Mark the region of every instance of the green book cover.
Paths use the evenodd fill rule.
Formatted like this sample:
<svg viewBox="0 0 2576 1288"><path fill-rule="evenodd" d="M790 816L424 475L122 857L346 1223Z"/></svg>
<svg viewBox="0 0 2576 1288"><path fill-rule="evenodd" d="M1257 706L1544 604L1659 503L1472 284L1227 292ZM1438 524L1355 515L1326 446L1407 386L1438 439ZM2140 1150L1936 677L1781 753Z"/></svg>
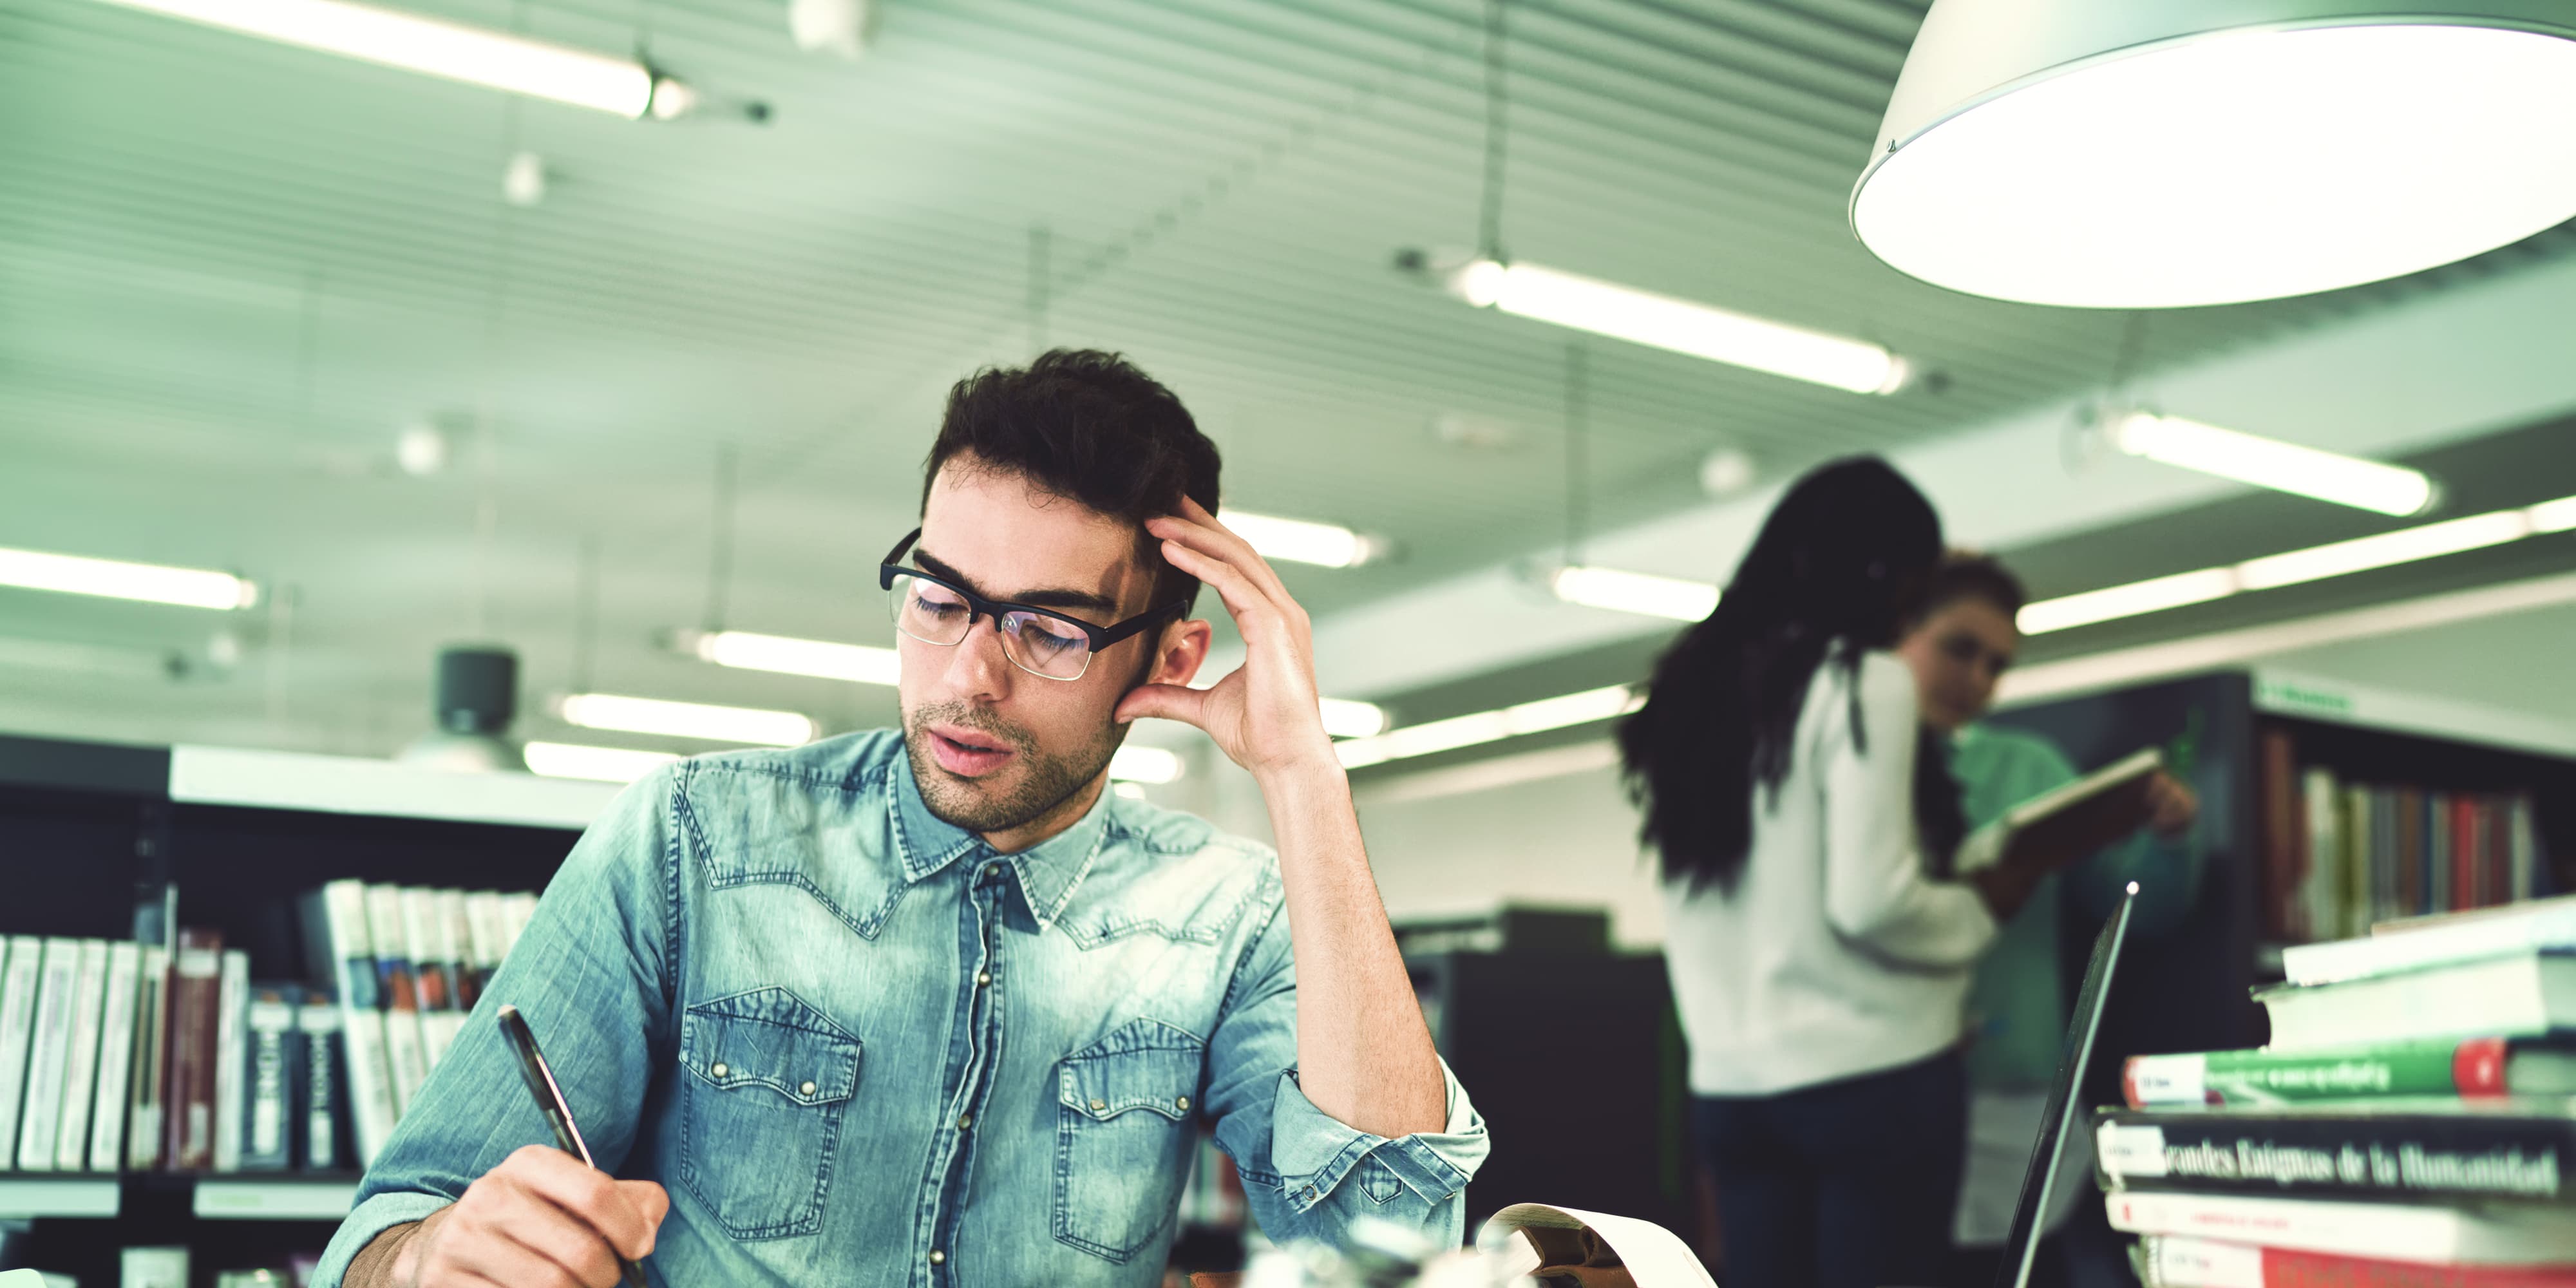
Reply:
<svg viewBox="0 0 2576 1288"><path fill-rule="evenodd" d="M2124 1090L2130 1106L2209 1105L2256 1105L2394 1097L2469 1097L2571 1093L2576 1086L2576 1049L2491 1036L2467 1039L2447 1038L2338 1049L2276 1052L2269 1049L2133 1057L2124 1068Z"/></svg>

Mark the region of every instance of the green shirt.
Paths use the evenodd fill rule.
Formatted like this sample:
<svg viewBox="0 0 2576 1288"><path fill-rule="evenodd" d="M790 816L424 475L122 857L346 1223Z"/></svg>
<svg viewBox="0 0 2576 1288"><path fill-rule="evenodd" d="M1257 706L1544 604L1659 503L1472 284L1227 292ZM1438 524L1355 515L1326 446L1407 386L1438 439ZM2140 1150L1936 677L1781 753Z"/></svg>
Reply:
<svg viewBox="0 0 2576 1288"><path fill-rule="evenodd" d="M1995 1090L2043 1088L2052 1082L2069 1018L2069 1003L2060 964L2060 922L2072 912L2091 924L2108 916L2132 879L2142 884L2131 933L2157 934L2183 919L2196 899L2201 863L2200 846L2141 832L2048 877L2014 918L2005 924L1977 969L1967 1005L1968 1065L1972 1086ZM1979 724L1963 728L1952 738L1951 769L1962 789L1964 813L1972 829L1997 819L2010 807L2081 776L2054 744L2031 732Z"/></svg>

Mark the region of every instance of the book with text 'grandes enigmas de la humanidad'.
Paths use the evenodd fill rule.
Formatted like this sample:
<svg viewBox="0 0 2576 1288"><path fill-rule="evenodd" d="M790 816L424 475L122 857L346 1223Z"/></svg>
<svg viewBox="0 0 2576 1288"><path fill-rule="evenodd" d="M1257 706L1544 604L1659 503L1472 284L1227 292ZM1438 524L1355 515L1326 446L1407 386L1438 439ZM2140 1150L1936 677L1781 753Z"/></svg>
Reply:
<svg viewBox="0 0 2576 1288"><path fill-rule="evenodd" d="M2398 973L2306 986L2285 984L2257 990L2255 996L2270 1012L2272 1050L2307 1050L2448 1037L2535 1037L2560 1029L2576 1029L2576 954L2526 951L2518 955L2489 957Z"/></svg>
<svg viewBox="0 0 2576 1288"><path fill-rule="evenodd" d="M2234 1109L2104 1110L2097 1127L2097 1163L2106 1186L2134 1191L2163 1190L2357 1198L2378 1201L2519 1200L2565 1204L2576 1200L2576 1178L2565 1174L2576 1162L2576 1106L2562 1099L2517 1102L2389 1101L2368 1105L2302 1106L2265 1111ZM2562 1220L2576 1225L2576 1212L2563 1212Z"/></svg>
<svg viewBox="0 0 2576 1288"><path fill-rule="evenodd" d="M2137 1260L2140 1280L2149 1288L2576 1288L2576 1265L2488 1266L2427 1264L2277 1248L2266 1248L2184 1236L2151 1235L2143 1239Z"/></svg>
<svg viewBox="0 0 2576 1288"><path fill-rule="evenodd" d="M2212 1105L2257 1106L2394 1097L2492 1097L2576 1095L2576 1033L2533 1038L2444 1038L2308 1050L2260 1049L2204 1053L2135 1056L2125 1063L2123 1082L2127 1103L2133 1108Z"/></svg>
<svg viewBox="0 0 2576 1288"><path fill-rule="evenodd" d="M2240 1244L2410 1262L2537 1265L2576 1262L2576 1223L2561 1206L2520 1203L2447 1206L2402 1202L2329 1201L2213 1193L2120 1190L2105 1198L2112 1228L2133 1234L2193 1236Z"/></svg>

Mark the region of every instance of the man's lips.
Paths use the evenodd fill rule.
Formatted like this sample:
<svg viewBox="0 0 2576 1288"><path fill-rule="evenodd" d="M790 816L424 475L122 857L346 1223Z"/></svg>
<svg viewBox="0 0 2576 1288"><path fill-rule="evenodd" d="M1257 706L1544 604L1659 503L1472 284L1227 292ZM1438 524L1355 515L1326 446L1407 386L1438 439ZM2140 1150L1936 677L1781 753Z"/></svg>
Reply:
<svg viewBox="0 0 2576 1288"><path fill-rule="evenodd" d="M1014 750L994 736L952 725L932 725L925 729L935 760L948 772L965 777L979 777L1000 767L1015 754Z"/></svg>

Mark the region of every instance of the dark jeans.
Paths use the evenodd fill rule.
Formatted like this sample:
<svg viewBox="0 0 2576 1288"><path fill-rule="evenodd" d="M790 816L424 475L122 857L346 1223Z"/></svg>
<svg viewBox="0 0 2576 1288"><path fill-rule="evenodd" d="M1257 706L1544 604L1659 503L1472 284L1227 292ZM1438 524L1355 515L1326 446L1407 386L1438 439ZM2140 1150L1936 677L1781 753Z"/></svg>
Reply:
<svg viewBox="0 0 2576 1288"><path fill-rule="evenodd" d="M1954 1051L1913 1065L1764 1097L1697 1097L1694 1116L1703 1152L1715 1175L1724 1282L1751 1288L1923 1288L1950 1282L1951 1232L1965 1162L1967 1097L1963 1061Z"/></svg>

